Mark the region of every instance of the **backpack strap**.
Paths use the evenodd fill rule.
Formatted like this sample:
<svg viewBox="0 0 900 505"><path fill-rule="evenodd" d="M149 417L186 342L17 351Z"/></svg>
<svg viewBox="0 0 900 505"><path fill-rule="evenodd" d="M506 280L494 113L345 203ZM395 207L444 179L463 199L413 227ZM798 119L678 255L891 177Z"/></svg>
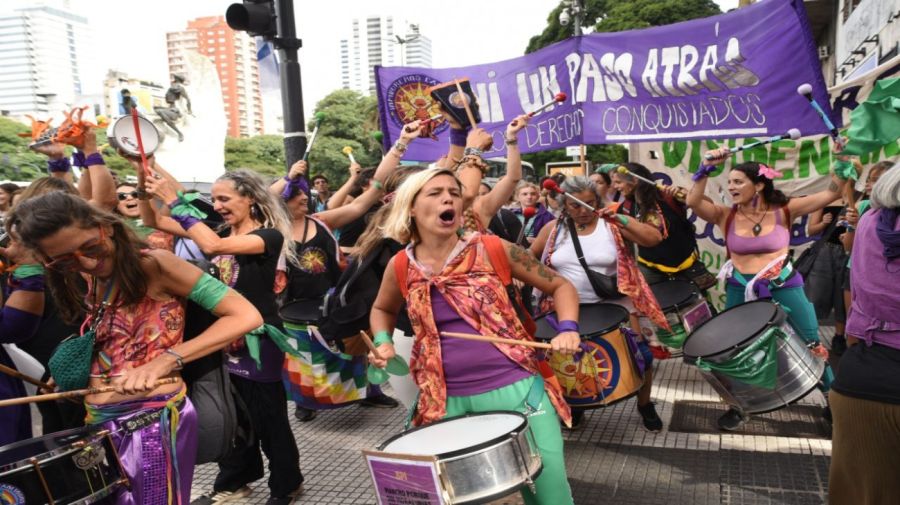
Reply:
<svg viewBox="0 0 900 505"><path fill-rule="evenodd" d="M394 265L394 270L400 290L404 299L408 296L408 277L409 259L405 248L397 252L393 257Z"/></svg>

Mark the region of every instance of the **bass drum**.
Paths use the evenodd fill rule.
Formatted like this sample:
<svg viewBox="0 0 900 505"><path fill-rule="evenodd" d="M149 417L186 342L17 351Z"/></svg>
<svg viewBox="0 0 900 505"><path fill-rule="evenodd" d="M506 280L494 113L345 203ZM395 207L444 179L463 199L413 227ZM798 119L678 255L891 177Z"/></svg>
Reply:
<svg viewBox="0 0 900 505"><path fill-rule="evenodd" d="M780 307L768 300L758 300L733 307L719 314L695 330L688 338L684 347L684 362L698 366L704 377L722 397L725 402L749 414L765 413L779 409L804 397L817 387L825 370L825 361L814 356L788 322L786 314Z"/></svg>
<svg viewBox="0 0 900 505"><path fill-rule="evenodd" d="M670 357L680 357L682 353L682 348L688 335L702 324L712 318L712 312L706 300L697 286L693 282L678 280L667 280L649 286L668 322L671 330L658 327L646 317L641 317L641 330L644 337L652 345L665 348L668 352Z"/></svg>

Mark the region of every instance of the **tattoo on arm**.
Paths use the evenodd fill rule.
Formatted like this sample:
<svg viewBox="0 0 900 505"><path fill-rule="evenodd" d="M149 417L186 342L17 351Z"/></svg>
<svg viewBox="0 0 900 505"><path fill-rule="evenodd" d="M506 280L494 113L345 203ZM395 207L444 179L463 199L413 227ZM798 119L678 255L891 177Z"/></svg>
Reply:
<svg viewBox="0 0 900 505"><path fill-rule="evenodd" d="M835 193L839 192L839 188L837 184L834 180L831 180L828 187L828 191Z"/></svg>
<svg viewBox="0 0 900 505"><path fill-rule="evenodd" d="M536 268L537 274L549 281L554 280L556 276L555 272L544 265L535 258L531 253L520 246L511 243L508 248L511 260L523 266L527 272L531 272L532 268Z"/></svg>

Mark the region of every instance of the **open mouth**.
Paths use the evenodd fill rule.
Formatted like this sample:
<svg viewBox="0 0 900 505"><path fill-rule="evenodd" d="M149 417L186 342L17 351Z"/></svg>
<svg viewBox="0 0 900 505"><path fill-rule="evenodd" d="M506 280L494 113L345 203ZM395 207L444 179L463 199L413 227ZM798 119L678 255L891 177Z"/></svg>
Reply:
<svg viewBox="0 0 900 505"><path fill-rule="evenodd" d="M128 203L125 205L126 209L131 210L137 209L138 207L138 203L136 202L132 202L134 203Z"/></svg>
<svg viewBox="0 0 900 505"><path fill-rule="evenodd" d="M449 209L439 214L439 218L442 225L449 226L455 224L456 218L456 213L454 209Z"/></svg>

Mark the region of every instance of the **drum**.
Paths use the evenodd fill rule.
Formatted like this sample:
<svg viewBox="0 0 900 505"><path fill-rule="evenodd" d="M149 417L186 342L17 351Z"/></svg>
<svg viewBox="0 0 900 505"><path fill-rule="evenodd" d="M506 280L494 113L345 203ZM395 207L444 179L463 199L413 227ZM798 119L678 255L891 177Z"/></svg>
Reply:
<svg viewBox="0 0 900 505"><path fill-rule="evenodd" d="M748 414L763 413L776 410L800 399L816 388L825 370L825 362L813 355L805 343L788 323L786 313L769 300L758 300L730 308L703 324L689 335L683 349L685 362L698 365L703 375L722 397L724 401Z"/></svg>
<svg viewBox="0 0 900 505"><path fill-rule="evenodd" d="M542 469L541 457L528 424L527 416L516 412L496 411L472 414L446 419L396 435L379 446L379 450L390 453L436 456L442 476L442 484L452 504L484 503L510 494L526 485L532 485Z"/></svg>
<svg viewBox="0 0 900 505"><path fill-rule="evenodd" d="M132 115L126 115L118 118L110 124L107 130L107 135L110 146L121 150L127 154L133 156L140 156ZM160 136L159 132L152 122L142 116L138 116L138 123L141 136L141 140L145 154L148 156L154 152L160 145Z"/></svg>
<svg viewBox="0 0 900 505"><path fill-rule="evenodd" d="M606 407L635 395L643 384L643 375L634 355L637 351L636 342L619 328L628 323L629 313L625 308L615 304L600 303L580 306L579 325L583 344L589 351L577 354L575 358L558 353L550 353L547 359L563 390L564 397L570 406L584 408ZM550 340L558 333L548 321L546 315L536 319L537 339Z"/></svg>
<svg viewBox="0 0 900 505"><path fill-rule="evenodd" d="M641 330L645 338L650 342L667 348L672 357L680 356L684 342L689 334L703 323L712 318L712 313L706 300L697 286L691 282L679 280L667 280L649 286L657 300L669 324L671 331L657 326L645 318L641 318Z"/></svg>
<svg viewBox="0 0 900 505"><path fill-rule="evenodd" d="M128 486L128 480L122 468L108 430L97 431L86 427L56 433L37 438L17 442L0 448L0 504L22 504L75 503L84 504L95 503L110 495L122 486Z"/></svg>
<svg viewBox="0 0 900 505"><path fill-rule="evenodd" d="M316 327L322 316L321 307L322 299L294 301L283 306L279 313L284 323L285 331L290 338L290 343L299 352L300 357L286 355L282 372L283 383L288 393L288 397L301 407L313 410L331 409L345 406L350 403L366 398L368 383L366 375L367 363L366 355L352 355L335 348L322 338Z"/></svg>

